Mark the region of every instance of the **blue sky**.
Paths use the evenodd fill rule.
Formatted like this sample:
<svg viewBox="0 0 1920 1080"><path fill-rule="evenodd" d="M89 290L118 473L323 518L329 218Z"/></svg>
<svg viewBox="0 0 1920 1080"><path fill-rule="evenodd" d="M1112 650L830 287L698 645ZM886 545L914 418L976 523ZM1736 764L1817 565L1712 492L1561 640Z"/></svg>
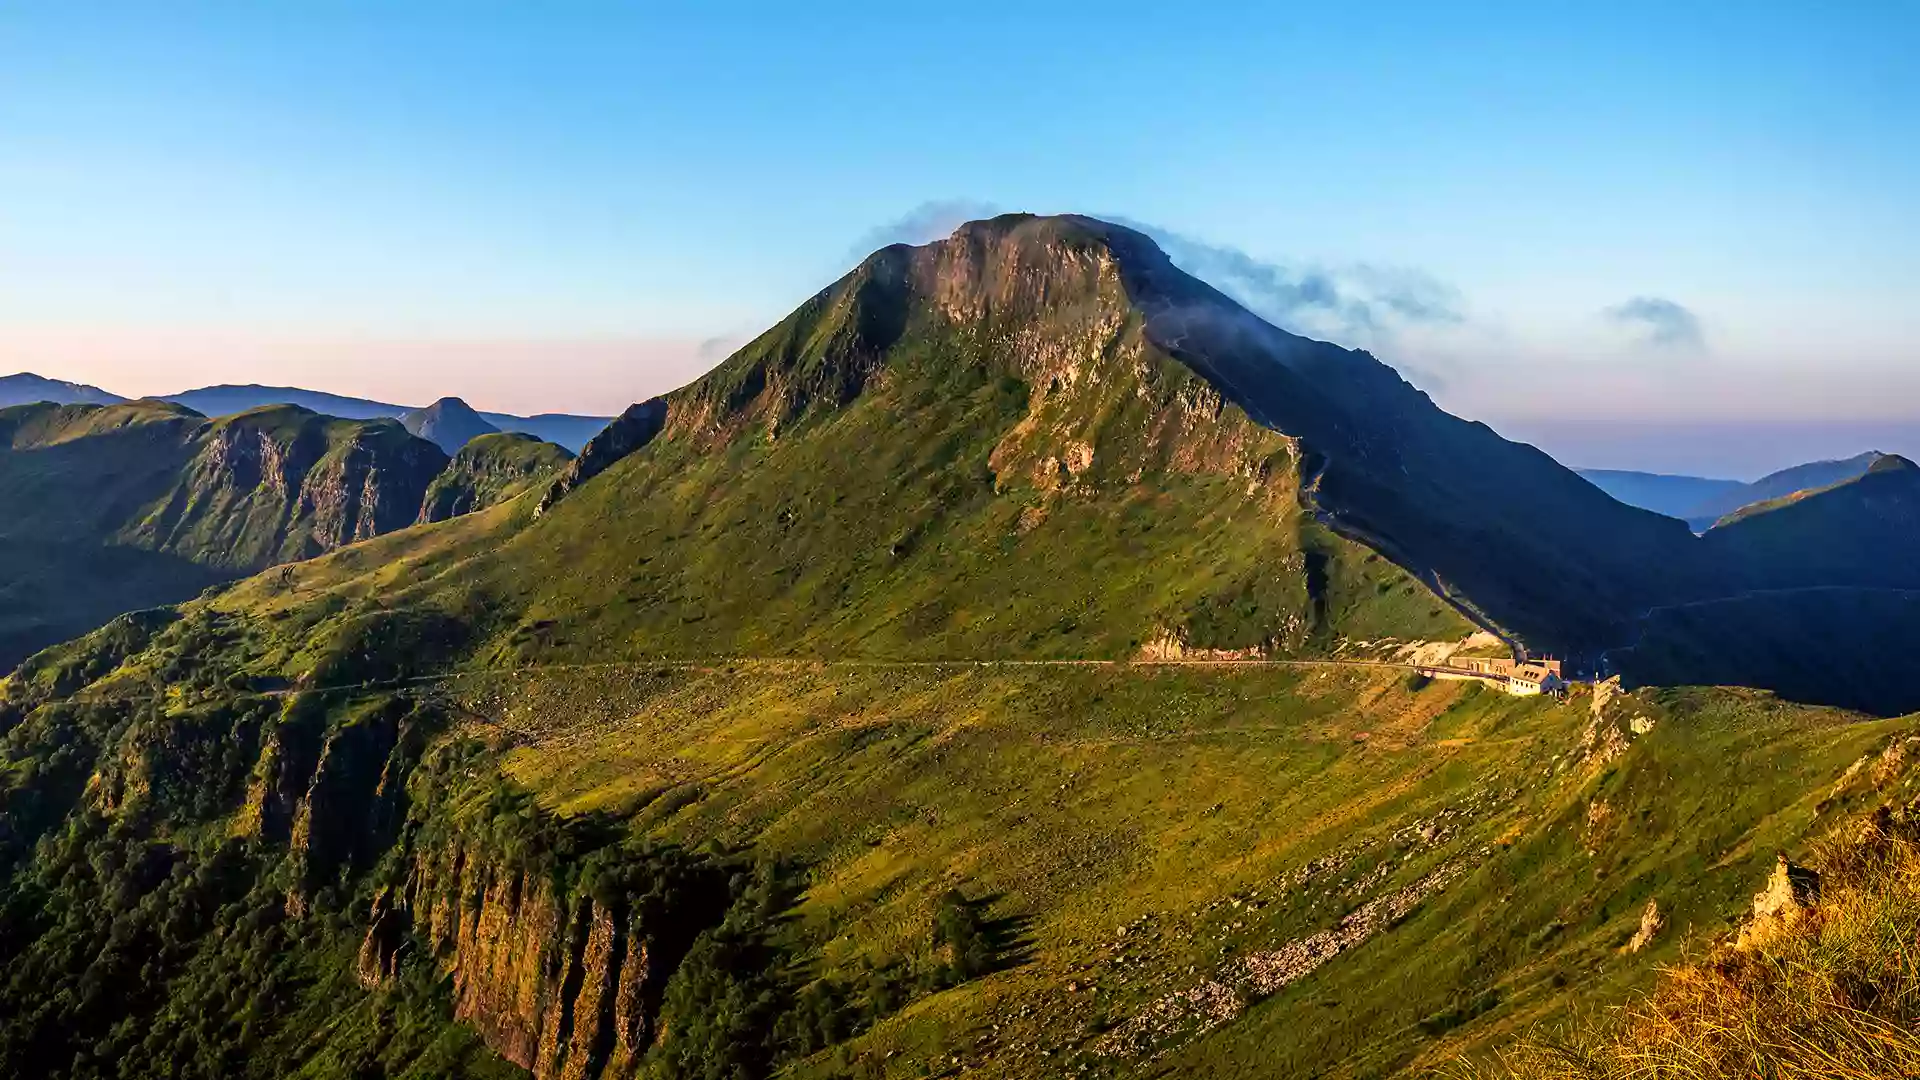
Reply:
<svg viewBox="0 0 1920 1080"><path fill-rule="evenodd" d="M1375 350L1451 407L1584 463L1748 473L1804 454L1852 452L1850 431L1920 432L1920 64L1920 4L1717 4L1252 5L949 5L655 5L600 3L44 3L0 7L0 364L142 394L213 381L292 382L404 401L457 392L488 408L608 411L682 381L851 265L861 244L977 208L1094 212L1152 225L1213 269L1230 255L1273 270L1261 282L1333 281L1358 308L1273 307L1289 327ZM1719 457L1697 432L1743 425L1801 433ZM1433 301L1414 313L1391 303L1408 288Z"/></svg>

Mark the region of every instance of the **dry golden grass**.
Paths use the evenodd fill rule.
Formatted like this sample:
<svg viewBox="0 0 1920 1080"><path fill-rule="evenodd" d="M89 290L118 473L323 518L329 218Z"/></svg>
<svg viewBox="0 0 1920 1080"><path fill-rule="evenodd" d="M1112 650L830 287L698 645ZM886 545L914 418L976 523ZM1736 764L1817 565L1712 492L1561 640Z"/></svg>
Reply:
<svg viewBox="0 0 1920 1080"><path fill-rule="evenodd" d="M1845 835L1835 835L1819 846L1812 861L1822 876L1820 895L1789 926L1743 950L1724 943L1708 957L1666 971L1656 991L1604 1021L1554 1035L1535 1034L1489 1063L1462 1067L1457 1075L1474 1080L1864 1080L1920 1077L1920 805L1896 813L1883 809Z"/></svg>

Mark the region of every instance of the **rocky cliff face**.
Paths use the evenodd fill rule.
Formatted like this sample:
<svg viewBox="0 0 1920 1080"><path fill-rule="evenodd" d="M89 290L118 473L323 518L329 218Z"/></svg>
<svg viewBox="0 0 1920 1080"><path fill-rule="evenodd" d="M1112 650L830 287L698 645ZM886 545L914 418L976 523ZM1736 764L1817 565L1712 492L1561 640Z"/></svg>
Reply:
<svg viewBox="0 0 1920 1080"><path fill-rule="evenodd" d="M807 419L845 406L872 387L894 385L913 377L896 369L930 356L1022 383L1028 400L1024 418L996 446L991 463L1001 487L1032 487L1053 496L1134 482L1158 469L1243 476L1255 487L1278 481L1276 494L1289 501L1297 488L1297 441L1256 423L1218 388L1156 347L1130 289L1122 253L1078 218L972 223L939 245L885 248L695 383L675 393L633 406L594 440L547 494L543 509L622 458L662 439L708 452L745 434L777 439Z"/></svg>
<svg viewBox="0 0 1920 1080"><path fill-rule="evenodd" d="M401 881L374 894L357 960L357 977L367 989L391 988L407 963L427 963L452 976L454 1016L478 1032L492 1050L543 1080L591 1080L632 1077L655 1038L666 981L701 931L719 922L728 905L728 870L673 850L607 846L609 837L587 837L591 827L556 822L495 788L489 797L473 787L467 748L444 748L411 779L410 822L395 851L405 869ZM530 821L544 838L524 843L500 839Z"/></svg>
<svg viewBox="0 0 1920 1080"><path fill-rule="evenodd" d="M238 569L251 569L286 560L304 558L413 524L428 486L449 461L431 442L411 436L393 420L349 421L326 417L290 406L278 406L212 421L196 434L192 463L157 508L130 530L138 538L162 550Z"/></svg>
<svg viewBox="0 0 1920 1080"><path fill-rule="evenodd" d="M399 439L390 431L362 429L351 434L303 478L295 514L311 516L311 540L324 551L405 527L414 522L426 488L448 463L444 454L423 439Z"/></svg>
<svg viewBox="0 0 1920 1080"><path fill-rule="evenodd" d="M125 611L184 600L215 582L278 563L306 558L414 523L425 491L448 461L433 444L409 435L394 420L344 421L290 406L271 407L211 420L179 405L142 401L111 405L32 405L0 410L0 591L10 602L0 606L0 670L8 669L33 650L86 632Z"/></svg>
<svg viewBox="0 0 1920 1080"><path fill-rule="evenodd" d="M507 869L483 855L458 847L419 855L403 888L383 892L375 899L358 963L359 979L371 989L391 985L410 934L423 941L436 961L454 977L455 1016L474 1027L497 1053L532 1072L538 1080L578 1080L629 1076L651 1042L667 969L654 959L658 945L638 914L585 896L562 897L545 875Z"/></svg>

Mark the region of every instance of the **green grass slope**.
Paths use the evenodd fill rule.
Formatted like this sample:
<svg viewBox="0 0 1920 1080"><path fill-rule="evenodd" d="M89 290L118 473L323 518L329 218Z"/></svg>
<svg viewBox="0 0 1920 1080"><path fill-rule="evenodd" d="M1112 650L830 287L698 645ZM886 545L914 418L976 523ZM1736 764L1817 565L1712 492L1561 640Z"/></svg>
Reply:
<svg viewBox="0 0 1920 1080"><path fill-rule="evenodd" d="M434 522L493 506L551 482L574 457L565 448L528 435L496 432L477 436L463 443L447 467L429 484L420 508L420 522Z"/></svg>
<svg viewBox="0 0 1920 1080"><path fill-rule="evenodd" d="M424 922L383 990L358 988L382 893L437 843L468 835L467 858L530 859L555 886L623 904L605 869L614 850L704 852L736 862L734 899L687 910L692 944L658 955L659 1030L628 1072L588 1064L578 1075L690 1077L721 1061L742 1076L915 1077L956 1069L980 1076L1383 1076L1411 1074L1573 1010L1617 1001L1740 913L1774 853L1879 798L1916 727L1723 690L1518 699L1388 669L1321 664L1210 666L772 661L554 665L535 670L461 670L462 647L431 615L332 567L358 547L300 570L335 574L327 591L258 580L175 614L126 621L37 658L0 686L0 957L6 960L0 1065L51 1076L239 1075L506 1075L476 1042L499 1025L461 1020ZM415 550L425 575L456 573L515 506L447 522L470 531L464 546L438 526L372 542ZM1624 951L1651 899L1668 927L1643 951ZM315 690L282 697L259 691L304 680Z"/></svg>
<svg viewBox="0 0 1920 1080"><path fill-rule="evenodd" d="M1704 529L1731 515L1736 515L1754 506L1833 486L1862 476L1886 455L1871 451L1845 459L1815 461L1776 471L1738 489L1704 500L1684 516L1697 528Z"/></svg>
<svg viewBox="0 0 1920 1080"><path fill-rule="evenodd" d="M555 483L534 521L451 579L418 585L407 598L447 610L486 609L475 655L486 664L652 655L1127 656L1158 640L1196 649L1329 652L1344 641L1461 639L1473 626L1395 563L1321 525L1303 497L1298 441L1254 423L1205 378L1155 347L1101 239L1047 225L983 238L984 250L891 248L812 300L701 381L615 421Z"/></svg>
<svg viewBox="0 0 1920 1080"><path fill-rule="evenodd" d="M1565 1010L1615 1001L1698 934L1729 925L1780 847L1863 796L1834 797L1834 783L1854 761L1914 731L1912 721L1860 725L1844 714L1789 708L1762 696L1699 691L1616 698L1595 718L1590 702L1519 701L1444 682L1410 690L1402 674L1337 669L1268 670L744 667L703 672L561 672L543 678L472 676L451 693L515 736L505 771L561 812L612 811L651 833L694 843L719 837L809 866L810 887L793 914L829 972L911 954L939 896L956 888L1018 927L1017 959L990 976L919 1002L848 1045L794 1064L792 1075L916 1076L958 1066L977 1075L1384 1076L1435 1064ZM1411 902L1303 977L1270 987L1247 973L1298 959L1298 942L1337 927L1381 898ZM1652 899L1674 929L1646 953L1621 952Z"/></svg>
<svg viewBox="0 0 1920 1080"><path fill-rule="evenodd" d="M1882 455L1859 476L1828 486L1753 505L1725 518L1705 535L1705 542L1719 559L1735 567L1758 588L1829 586L1920 588L1920 561L1912 558L1914 538L1920 535L1920 466L1898 455Z"/></svg>
<svg viewBox="0 0 1920 1080"><path fill-rule="evenodd" d="M284 406L209 420L182 406L152 400L110 405L31 405L0 410L0 541L12 555L0 569L0 665L9 666L38 648L84 631L123 611L186 598L210 583L406 526L416 518L424 489L446 460L432 445L411 437L393 421L347 422Z"/></svg>

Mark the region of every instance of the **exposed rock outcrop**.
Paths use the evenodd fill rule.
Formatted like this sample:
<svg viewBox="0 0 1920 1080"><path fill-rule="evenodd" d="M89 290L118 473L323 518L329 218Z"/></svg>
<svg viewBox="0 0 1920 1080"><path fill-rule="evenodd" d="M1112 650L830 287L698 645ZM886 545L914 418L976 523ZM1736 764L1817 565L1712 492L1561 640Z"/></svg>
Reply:
<svg viewBox="0 0 1920 1080"><path fill-rule="evenodd" d="M529 1070L537 1080L582 1080L630 1076L655 1035L654 1024L668 969L655 961L659 952L683 952L685 940L657 941L661 933L685 935L687 927L651 927L638 909L585 896L565 897L545 875L507 869L467 848L420 857L404 887L377 896L358 961L358 978L370 989L392 983L411 929L452 976L455 1015L472 1026L495 1052Z"/></svg>
<svg viewBox="0 0 1920 1080"><path fill-rule="evenodd" d="M393 420L345 421L285 405L210 421L192 436L191 460L160 505L132 528L134 541L185 557L238 570L256 569L278 562L306 558L413 524L428 486L449 462L434 444L412 436Z"/></svg>
<svg viewBox="0 0 1920 1080"><path fill-rule="evenodd" d="M1625 947L1625 952L1638 953L1647 947L1665 926L1665 919L1658 906L1657 899L1649 899L1647 906L1643 911L1640 923L1633 936Z"/></svg>
<svg viewBox="0 0 1920 1080"><path fill-rule="evenodd" d="M1819 898L1820 874L1791 862L1781 853L1765 888L1754 897L1751 918L1738 935L1734 948L1743 950L1761 947L1797 925Z"/></svg>

